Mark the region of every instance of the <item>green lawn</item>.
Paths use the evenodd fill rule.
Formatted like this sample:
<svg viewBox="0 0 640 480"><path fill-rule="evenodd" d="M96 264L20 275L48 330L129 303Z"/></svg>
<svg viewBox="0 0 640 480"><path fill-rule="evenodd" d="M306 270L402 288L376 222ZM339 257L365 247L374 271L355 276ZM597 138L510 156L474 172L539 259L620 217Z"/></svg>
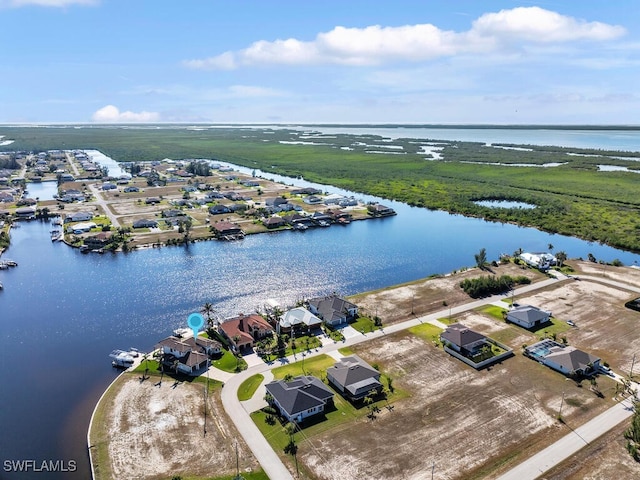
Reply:
<svg viewBox="0 0 640 480"><path fill-rule="evenodd" d="M320 339L313 335L303 336L295 338L295 353L298 355L307 350L316 348L321 346L321 342ZM294 351L292 347L292 341L289 337L286 344L286 348L284 354L280 356L273 354L267 354L266 356L267 360L293 355ZM270 344L264 347L266 351L275 349L277 345L277 340L274 338Z"/></svg>
<svg viewBox="0 0 640 480"><path fill-rule="evenodd" d="M422 324L409 328L408 331L413 334L417 336L427 342L432 342L435 344L439 344L439 336L443 330L434 325L427 323L422 323Z"/></svg>
<svg viewBox="0 0 640 480"><path fill-rule="evenodd" d="M550 318L551 323L531 331L539 337L548 337L556 334L559 338L561 334L573 328L567 324L566 321L560 320L554 317Z"/></svg>
<svg viewBox="0 0 640 480"><path fill-rule="evenodd" d="M222 356L218 359L212 361L212 365L219 369L227 372L232 373L243 370L247 368L247 365L243 358L238 358L229 351L222 349Z"/></svg>
<svg viewBox="0 0 640 480"><path fill-rule="evenodd" d="M487 306L480 308L479 311L499 320L502 321L504 320L503 312L504 312L508 311L500 307L493 305L487 305ZM510 303L510 299L509 302L507 303Z"/></svg>
<svg viewBox="0 0 640 480"><path fill-rule="evenodd" d="M261 374L256 374L246 379L240 386L238 390L238 400L243 401L248 400L252 398L257 389L264 379L264 376Z"/></svg>
<svg viewBox="0 0 640 480"><path fill-rule="evenodd" d="M359 332L369 333L379 329L380 327L375 326L374 322L371 318L364 316L358 318L355 322L350 323L350 326Z"/></svg>
<svg viewBox="0 0 640 480"><path fill-rule="evenodd" d="M343 347L337 350L344 356L349 356L355 354L355 351L350 347Z"/></svg>
<svg viewBox="0 0 640 480"><path fill-rule="evenodd" d="M272 370L275 379L281 379L288 375L294 376L305 375L312 375L323 379L327 368L334 365L336 359L324 354L303 361L301 356L299 355L300 360L296 362L281 366Z"/></svg>

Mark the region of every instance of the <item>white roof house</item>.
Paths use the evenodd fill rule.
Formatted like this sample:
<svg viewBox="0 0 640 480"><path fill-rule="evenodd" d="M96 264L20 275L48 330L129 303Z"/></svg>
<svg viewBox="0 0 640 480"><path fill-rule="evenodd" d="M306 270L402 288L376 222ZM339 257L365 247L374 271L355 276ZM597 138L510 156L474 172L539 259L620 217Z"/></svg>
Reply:
<svg viewBox="0 0 640 480"><path fill-rule="evenodd" d="M287 330L300 326L304 326L307 328L317 328L322 324L322 320L306 309L301 307L297 307L288 311L283 315L278 324L278 332L282 329Z"/></svg>
<svg viewBox="0 0 640 480"><path fill-rule="evenodd" d="M546 270L550 268L551 265L555 265L557 262L556 258L550 253L523 253L518 256L529 265L542 270Z"/></svg>

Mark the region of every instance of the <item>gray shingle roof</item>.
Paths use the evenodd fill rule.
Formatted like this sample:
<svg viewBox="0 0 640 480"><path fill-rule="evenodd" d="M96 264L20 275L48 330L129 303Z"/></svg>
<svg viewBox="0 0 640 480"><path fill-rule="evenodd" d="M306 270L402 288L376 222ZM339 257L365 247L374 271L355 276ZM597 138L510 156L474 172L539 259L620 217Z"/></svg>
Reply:
<svg viewBox="0 0 640 480"><path fill-rule="evenodd" d="M352 355L343 358L335 364L327 369L327 374L331 376L335 382L348 391L353 392L369 383L373 389L381 385L379 381L380 373L363 360L358 355Z"/></svg>
<svg viewBox="0 0 640 480"><path fill-rule="evenodd" d="M309 409L323 405L335 394L318 379L312 376L300 376L289 382L282 380L271 382L265 386L268 393L272 395L287 415L294 416Z"/></svg>

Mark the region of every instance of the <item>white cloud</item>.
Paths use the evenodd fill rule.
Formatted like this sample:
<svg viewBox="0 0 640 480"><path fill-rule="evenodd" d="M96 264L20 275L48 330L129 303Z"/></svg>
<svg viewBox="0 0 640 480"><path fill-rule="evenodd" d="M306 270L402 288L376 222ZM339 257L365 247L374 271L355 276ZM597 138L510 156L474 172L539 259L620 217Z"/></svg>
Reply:
<svg viewBox="0 0 640 480"><path fill-rule="evenodd" d="M414 62L466 54L499 53L524 43L544 45L580 41L602 41L615 39L627 33L623 27L599 22L588 22L537 7L520 7L495 13L484 14L473 22L470 30L463 32L443 30L431 24L421 24L396 27L369 26L365 28L350 28L339 26L328 32L319 33L313 41L304 41L293 38L273 41L259 40L243 50L226 52L209 58L184 61L184 65L193 69L229 70L249 65L270 64L287 64L291 65L310 64L376 65L388 62Z"/></svg>
<svg viewBox="0 0 640 480"><path fill-rule="evenodd" d="M74 5L95 5L99 3L99 0L0 0L0 7L16 8L28 6L38 6L47 7L62 8Z"/></svg>
<svg viewBox="0 0 640 480"><path fill-rule="evenodd" d="M584 40L602 41L614 39L624 35L625 31L624 27L597 22L588 22L559 14L539 7L520 7L509 10L502 10L497 13L489 13L483 15L473 23L472 32L480 35L510 40L517 39L540 43L551 43Z"/></svg>
<svg viewBox="0 0 640 480"><path fill-rule="evenodd" d="M92 121L99 123L120 123L155 122L159 120L160 116L157 112L151 112L143 111L138 113L129 111L121 112L115 105L108 105L96 111L92 116Z"/></svg>

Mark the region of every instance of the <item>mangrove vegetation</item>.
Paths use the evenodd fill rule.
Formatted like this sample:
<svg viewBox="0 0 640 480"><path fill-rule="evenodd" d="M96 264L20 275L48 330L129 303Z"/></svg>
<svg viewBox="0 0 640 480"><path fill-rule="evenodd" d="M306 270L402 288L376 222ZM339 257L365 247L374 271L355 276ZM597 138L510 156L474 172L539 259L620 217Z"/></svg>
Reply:
<svg viewBox="0 0 640 480"><path fill-rule="evenodd" d="M82 128L0 127L0 134L15 141L10 147L15 150L97 149L119 161L134 162L168 158L179 159L206 158L262 170L267 177L271 173L294 177L407 203L414 206L533 227L553 233L575 236L632 251L640 251L640 196L638 192L640 153L554 147L499 145L439 140L398 139L392 141L373 135L324 135L317 132L272 128L188 128L184 126L87 126ZM535 208L494 208L474 203L482 200L502 200L532 204ZM602 171L601 165L613 166L627 171Z"/></svg>

